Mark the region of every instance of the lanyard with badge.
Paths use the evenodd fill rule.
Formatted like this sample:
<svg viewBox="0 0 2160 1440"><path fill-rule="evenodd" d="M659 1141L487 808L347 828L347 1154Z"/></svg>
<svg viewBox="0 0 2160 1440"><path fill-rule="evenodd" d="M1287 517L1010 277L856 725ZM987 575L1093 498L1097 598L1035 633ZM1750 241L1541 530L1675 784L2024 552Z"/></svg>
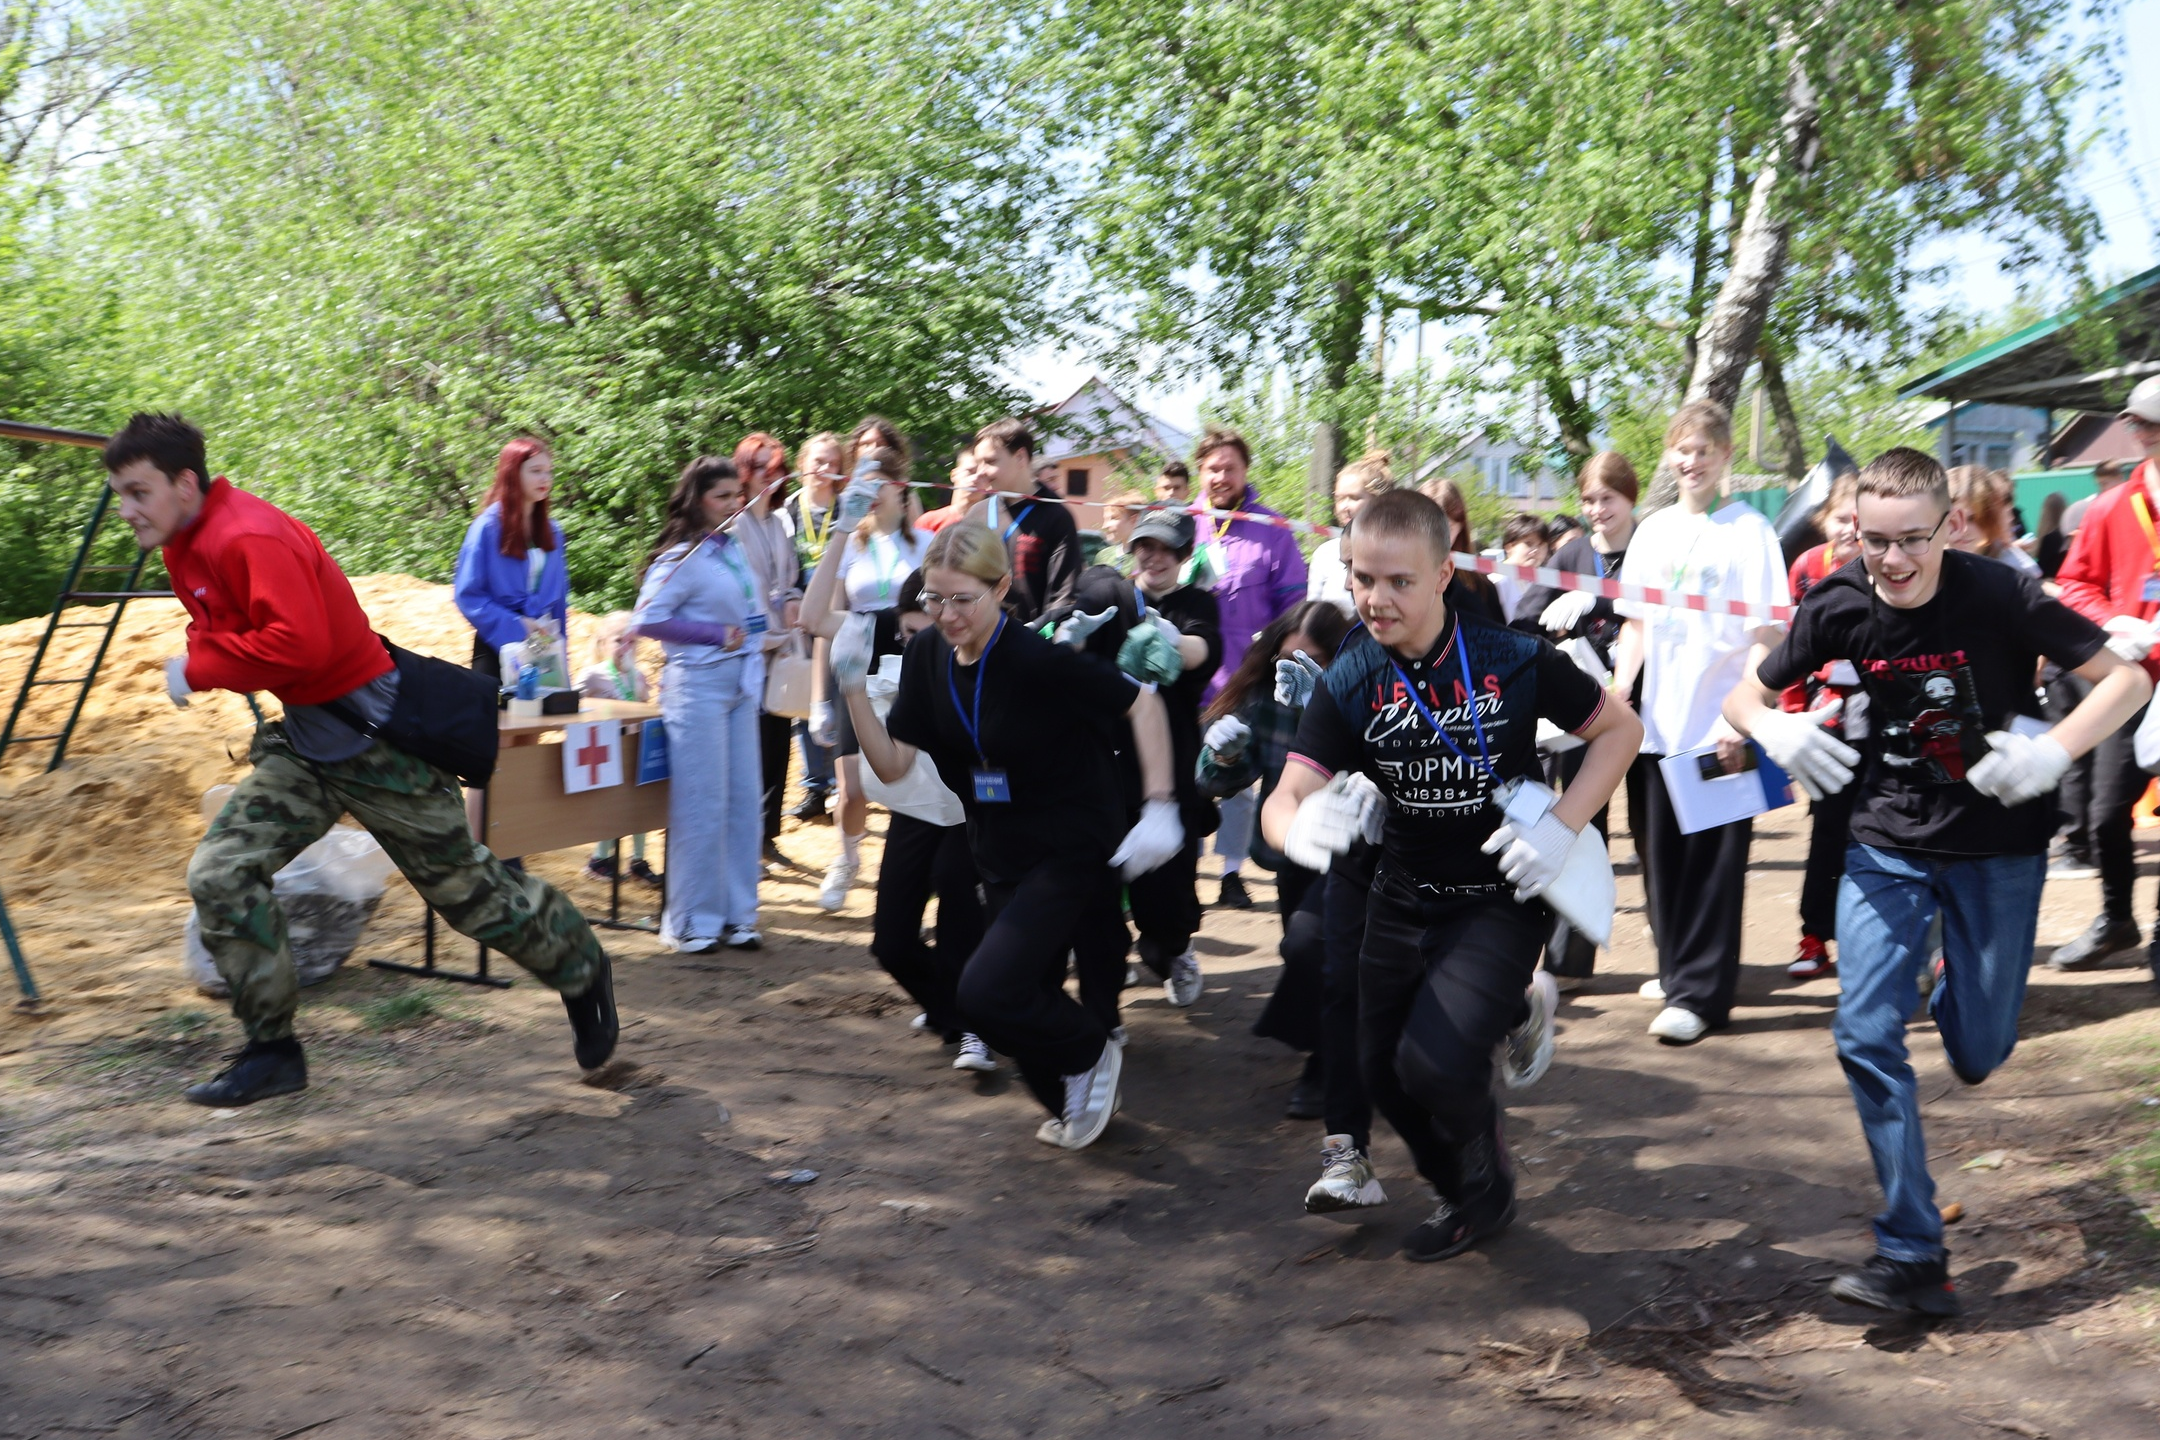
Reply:
<svg viewBox="0 0 2160 1440"><path fill-rule="evenodd" d="M755 587L738 552L740 542L730 543L731 538L723 532L714 532L716 552L742 592L745 608L744 631L751 636L763 635L768 630L769 620L758 600Z"/></svg>
<svg viewBox="0 0 2160 1440"><path fill-rule="evenodd" d="M2154 573L2148 575L2142 584L2141 600L2148 603L2160 602L2160 534L2156 534L2155 524L2141 483L2140 488L2131 497L2131 505L2154 556Z"/></svg>
<svg viewBox="0 0 2160 1440"><path fill-rule="evenodd" d="M906 572L900 566L905 557L901 552L899 541L891 535L874 535L867 548L877 582L878 599L882 602L891 596L893 580ZM886 541L886 554L892 563L888 565L885 558L880 558L879 541Z"/></svg>
<svg viewBox="0 0 2160 1440"><path fill-rule="evenodd" d="M1009 545L1013 535L1032 510L1034 503L1032 497L1023 505L1016 505L1014 516L1001 535L1001 541ZM990 501L990 514L992 528L996 526L999 514L999 496L993 495Z"/></svg>
<svg viewBox="0 0 2160 1440"><path fill-rule="evenodd" d="M1001 614L997 626L976 664L974 703L971 711L963 706L955 678L957 654L948 650L947 678L955 713L975 750L980 764L972 770L974 797L977 803L1011 803L1008 774L1005 770L991 767L983 750L981 739L981 712L983 684L989 656L1002 632L1006 618Z"/></svg>
<svg viewBox="0 0 2160 1440"><path fill-rule="evenodd" d="M1450 737L1411 679L1392 654L1384 651L1395 674L1431 730L1461 762L1481 769L1493 786L1492 799L1511 820L1533 825L1551 805L1551 793L1540 787L1526 787L1519 781L1501 782L1493 765L1478 710L1476 692L1459 623L1452 639L1463 677L1464 707L1468 710L1480 757L1474 760Z"/></svg>

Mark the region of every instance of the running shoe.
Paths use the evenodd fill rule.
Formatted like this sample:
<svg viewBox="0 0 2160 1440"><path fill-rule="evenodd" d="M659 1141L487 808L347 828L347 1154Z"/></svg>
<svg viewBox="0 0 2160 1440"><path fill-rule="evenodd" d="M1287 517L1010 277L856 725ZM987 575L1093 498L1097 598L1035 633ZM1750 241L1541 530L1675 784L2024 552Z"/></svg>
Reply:
<svg viewBox="0 0 2160 1440"><path fill-rule="evenodd" d="M1556 1035L1554 1018L1558 1003L1558 990L1553 976L1540 970L1534 974L1528 990L1529 1016L1502 1041L1500 1070L1503 1082L1508 1089L1521 1089L1536 1083L1548 1070L1553 1059Z"/></svg>
<svg viewBox="0 0 2160 1440"><path fill-rule="evenodd" d="M919 1012L910 1023L910 1028L919 1031L926 1031L929 1027L929 1018L926 1012Z"/></svg>
<svg viewBox="0 0 2160 1440"><path fill-rule="evenodd" d="M2074 851L2063 849L2051 856L2045 875L2046 881L2096 878L2099 874L2098 867L2088 858Z"/></svg>
<svg viewBox="0 0 2160 1440"><path fill-rule="evenodd" d="M1140 965L1129 961L1125 973L1124 988L1136 988L1143 983Z"/></svg>
<svg viewBox="0 0 2160 1440"><path fill-rule="evenodd" d="M957 1056L952 1063L952 1068L956 1070L990 1073L998 1070L999 1066L986 1044L976 1035L969 1033L962 1035Z"/></svg>
<svg viewBox="0 0 2160 1440"><path fill-rule="evenodd" d="M652 888L660 888L663 882L663 876L654 870L644 858L634 858L630 864L628 872L633 879Z"/></svg>
<svg viewBox="0 0 2160 1440"><path fill-rule="evenodd" d="M1707 1022L1694 1012L1675 1006L1667 1006L1655 1017L1648 1027L1648 1033L1665 1043L1675 1045L1688 1045L1698 1041L1708 1032Z"/></svg>
<svg viewBox="0 0 2160 1440"><path fill-rule="evenodd" d="M1835 964L1824 941L1811 933L1803 932L1798 947L1796 959L1788 966L1788 976L1801 981L1835 974Z"/></svg>
<svg viewBox="0 0 2160 1440"><path fill-rule="evenodd" d="M1333 1214L1387 1204L1387 1198L1367 1154L1357 1149L1350 1135L1330 1135L1323 1138L1323 1173L1305 1194L1304 1209L1311 1214Z"/></svg>
<svg viewBox="0 0 2160 1440"><path fill-rule="evenodd" d="M1663 1001L1665 997L1665 991L1660 979L1654 978L1643 983L1638 989L1637 993L1639 997L1654 1001Z"/></svg>
<svg viewBox="0 0 2160 1440"><path fill-rule="evenodd" d="M756 950L762 947L762 938L760 932L754 927L746 925L733 925L727 927L723 937L723 942L727 948L739 950Z"/></svg>
<svg viewBox="0 0 2160 1440"><path fill-rule="evenodd" d="M824 879L818 901L821 908L828 912L837 912L844 907L848 893L855 885L858 872L857 864L842 858L833 862Z"/></svg>
<svg viewBox="0 0 2160 1440"><path fill-rule="evenodd" d="M1218 892L1217 907L1243 910L1253 908L1254 903L1237 871L1222 875Z"/></svg>
<svg viewBox="0 0 2160 1440"><path fill-rule="evenodd" d="M1064 1144L1064 1126L1062 1121L1056 1118L1050 1118L1043 1121L1036 1132L1035 1137L1039 1142L1063 1148Z"/></svg>
<svg viewBox="0 0 2160 1440"><path fill-rule="evenodd" d="M1172 961L1169 975L1164 983L1164 994L1169 1004L1178 1007L1189 1007L1199 998L1203 988L1203 976L1194 951L1189 948Z"/></svg>
<svg viewBox="0 0 2160 1440"><path fill-rule="evenodd" d="M612 857L595 857L590 857L583 868L587 877L604 882L612 882L617 876L617 861Z"/></svg>
<svg viewBox="0 0 2160 1440"><path fill-rule="evenodd" d="M2061 971L2076 971L2100 968L2111 960L2136 952L2142 938L2136 924L2129 920L2111 920L2103 914L2094 920L2083 934L2057 949L2048 961L2049 968Z"/></svg>
<svg viewBox="0 0 2160 1440"><path fill-rule="evenodd" d="M261 1100L306 1090L308 1082L304 1053L297 1039L289 1036L281 1039L248 1042L213 1079L188 1087L183 1094L191 1103L214 1108L232 1108L248 1105Z"/></svg>
<svg viewBox="0 0 2160 1440"><path fill-rule="evenodd" d="M1510 1192L1495 1213L1480 1214L1477 1206L1460 1206L1444 1198L1439 1198L1433 1215L1411 1231L1401 1245L1405 1259L1421 1263L1442 1260L1464 1252L1486 1239L1499 1235L1511 1225L1516 1213L1515 1200Z"/></svg>
<svg viewBox="0 0 2160 1440"><path fill-rule="evenodd" d="M1058 1142L1066 1149L1081 1149L1098 1139L1117 1109L1122 1065L1122 1046L1105 1042L1100 1058L1090 1070L1064 1077L1065 1103L1063 1114L1063 1133Z"/></svg>
<svg viewBox="0 0 2160 1440"><path fill-rule="evenodd" d="M1917 1313L1934 1317L1952 1317L1961 1313L1962 1305L1947 1272L1947 1255L1932 1261L1899 1261L1877 1254L1861 1270L1838 1277L1830 1286L1831 1295L1841 1300L1882 1310Z"/></svg>
<svg viewBox="0 0 2160 1440"><path fill-rule="evenodd" d="M787 809L783 814L802 823L831 823L828 807L828 793L822 789L809 789L797 804Z"/></svg>
<svg viewBox="0 0 2160 1440"><path fill-rule="evenodd" d="M1315 1120L1325 1118L1326 1087L1324 1071L1319 1051L1310 1055L1286 1102L1284 1113L1287 1118L1298 1120Z"/></svg>

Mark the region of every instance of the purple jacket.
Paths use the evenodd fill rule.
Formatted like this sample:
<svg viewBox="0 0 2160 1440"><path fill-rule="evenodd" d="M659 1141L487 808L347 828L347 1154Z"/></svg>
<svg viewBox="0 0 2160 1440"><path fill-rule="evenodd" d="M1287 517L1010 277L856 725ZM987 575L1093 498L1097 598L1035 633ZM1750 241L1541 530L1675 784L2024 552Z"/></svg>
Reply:
<svg viewBox="0 0 2160 1440"><path fill-rule="evenodd" d="M1203 694L1202 704L1212 700L1233 674L1258 631L1306 598L1307 567L1293 532L1284 527L1237 518L1217 521L1198 516L1202 526L1215 526L1213 557L1218 577L1212 589L1221 612L1222 663ZM1259 504L1257 490L1248 483L1240 512L1280 519L1279 513Z"/></svg>

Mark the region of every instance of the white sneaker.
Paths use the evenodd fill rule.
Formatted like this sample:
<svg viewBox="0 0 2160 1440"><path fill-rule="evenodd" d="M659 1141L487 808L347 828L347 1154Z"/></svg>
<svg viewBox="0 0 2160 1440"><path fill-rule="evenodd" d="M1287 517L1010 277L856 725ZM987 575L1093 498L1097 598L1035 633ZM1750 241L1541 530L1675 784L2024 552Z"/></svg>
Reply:
<svg viewBox="0 0 2160 1440"><path fill-rule="evenodd" d="M1111 1029L1108 1036L1110 1043L1123 1048L1128 1042L1128 1032L1124 1026L1118 1025Z"/></svg>
<svg viewBox="0 0 2160 1440"><path fill-rule="evenodd" d="M1530 1009L1528 1018L1508 1034L1501 1046L1501 1076L1506 1088L1519 1089L1532 1085L1546 1073L1553 1059L1555 1044L1554 1016L1558 1003L1558 988L1551 974L1540 970L1534 974L1527 993Z"/></svg>
<svg viewBox="0 0 2160 1440"><path fill-rule="evenodd" d="M1691 1044L1702 1038L1708 1029L1707 1022L1694 1012L1675 1006L1667 1006L1655 1017L1648 1027L1648 1033L1664 1042L1679 1045Z"/></svg>
<svg viewBox="0 0 2160 1440"><path fill-rule="evenodd" d="M1637 990L1639 997L1654 1001L1663 1001L1666 995L1660 979L1654 978L1645 982Z"/></svg>
<svg viewBox="0 0 2160 1440"><path fill-rule="evenodd" d="M1084 1148L1098 1139L1117 1109L1122 1063L1122 1046L1106 1043L1098 1062L1088 1071L1064 1077L1066 1100L1063 1116L1063 1133L1058 1142L1067 1150Z"/></svg>
<svg viewBox="0 0 2160 1440"><path fill-rule="evenodd" d="M1124 988L1136 988L1143 983L1143 979L1140 966L1136 963L1128 962L1124 983Z"/></svg>
<svg viewBox="0 0 2160 1440"><path fill-rule="evenodd" d="M724 943L729 949L748 950L756 950L761 948L763 938L755 927L744 925L728 926L724 936Z"/></svg>
<svg viewBox="0 0 2160 1440"><path fill-rule="evenodd" d="M963 1035L959 1045L958 1053L952 1064L952 1069L987 1073L997 1071L1000 1067L985 1043L976 1035L969 1033Z"/></svg>
<svg viewBox="0 0 2160 1440"><path fill-rule="evenodd" d="M1164 991L1167 1002L1176 1007L1187 1007L1194 1003L1203 991L1204 978L1193 950L1188 949L1173 960L1168 978L1164 981Z"/></svg>
<svg viewBox="0 0 2160 1440"><path fill-rule="evenodd" d="M1035 1137L1040 1142L1055 1146L1064 1147L1064 1126L1062 1121L1056 1118L1050 1118L1043 1121L1036 1132Z"/></svg>
<svg viewBox="0 0 2160 1440"><path fill-rule="evenodd" d="M917 1031L926 1031L929 1027L929 1018L926 1012L920 1012L910 1021L910 1028Z"/></svg>
<svg viewBox="0 0 2160 1440"><path fill-rule="evenodd" d="M858 871L857 864L842 858L834 861L828 870L822 885L818 902L821 908L828 912L837 912L845 906L847 893L855 884Z"/></svg>
<svg viewBox="0 0 2160 1440"><path fill-rule="evenodd" d="M1324 1138L1322 1175L1307 1192L1303 1207L1310 1214L1329 1214L1384 1205L1387 1198L1367 1156L1356 1148L1349 1135L1329 1135Z"/></svg>

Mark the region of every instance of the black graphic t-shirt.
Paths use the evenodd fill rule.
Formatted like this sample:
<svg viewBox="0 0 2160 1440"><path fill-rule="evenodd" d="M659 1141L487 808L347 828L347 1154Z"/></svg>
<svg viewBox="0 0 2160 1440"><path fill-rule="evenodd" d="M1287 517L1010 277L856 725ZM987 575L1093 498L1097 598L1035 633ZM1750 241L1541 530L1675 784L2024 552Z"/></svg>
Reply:
<svg viewBox="0 0 2160 1440"><path fill-rule="evenodd" d="M1859 745L1865 760L1851 838L1869 846L1956 858L2043 853L2054 825L2051 796L2010 809L1972 789L1964 777L1988 753L1987 732L2009 729L2012 716L2039 716L2035 672L2042 657L2070 670L2086 663L2106 642L2101 629L2044 593L2038 578L1993 560L1953 550L1946 553L1939 592L1925 605L1903 610L1877 601L1864 565L1846 565L1815 585L1800 602L1789 635L1760 667L1762 683L1782 689L1837 659L1854 664L1868 700L1868 738Z"/></svg>
<svg viewBox="0 0 2160 1440"><path fill-rule="evenodd" d="M1497 784L1518 777L1543 778L1535 746L1539 718L1575 733L1590 725L1604 704L1603 690L1547 641L1458 612L1433 652L1414 662L1394 657L1361 628L1354 631L1322 677L1300 723L1288 763L1306 763L1328 775L1356 769L1371 777L1389 801L1383 852L1387 867L1426 888L1449 893L1509 892L1494 857L1480 851L1503 817L1491 798ZM1404 686L1407 678L1425 704L1422 710Z"/></svg>

